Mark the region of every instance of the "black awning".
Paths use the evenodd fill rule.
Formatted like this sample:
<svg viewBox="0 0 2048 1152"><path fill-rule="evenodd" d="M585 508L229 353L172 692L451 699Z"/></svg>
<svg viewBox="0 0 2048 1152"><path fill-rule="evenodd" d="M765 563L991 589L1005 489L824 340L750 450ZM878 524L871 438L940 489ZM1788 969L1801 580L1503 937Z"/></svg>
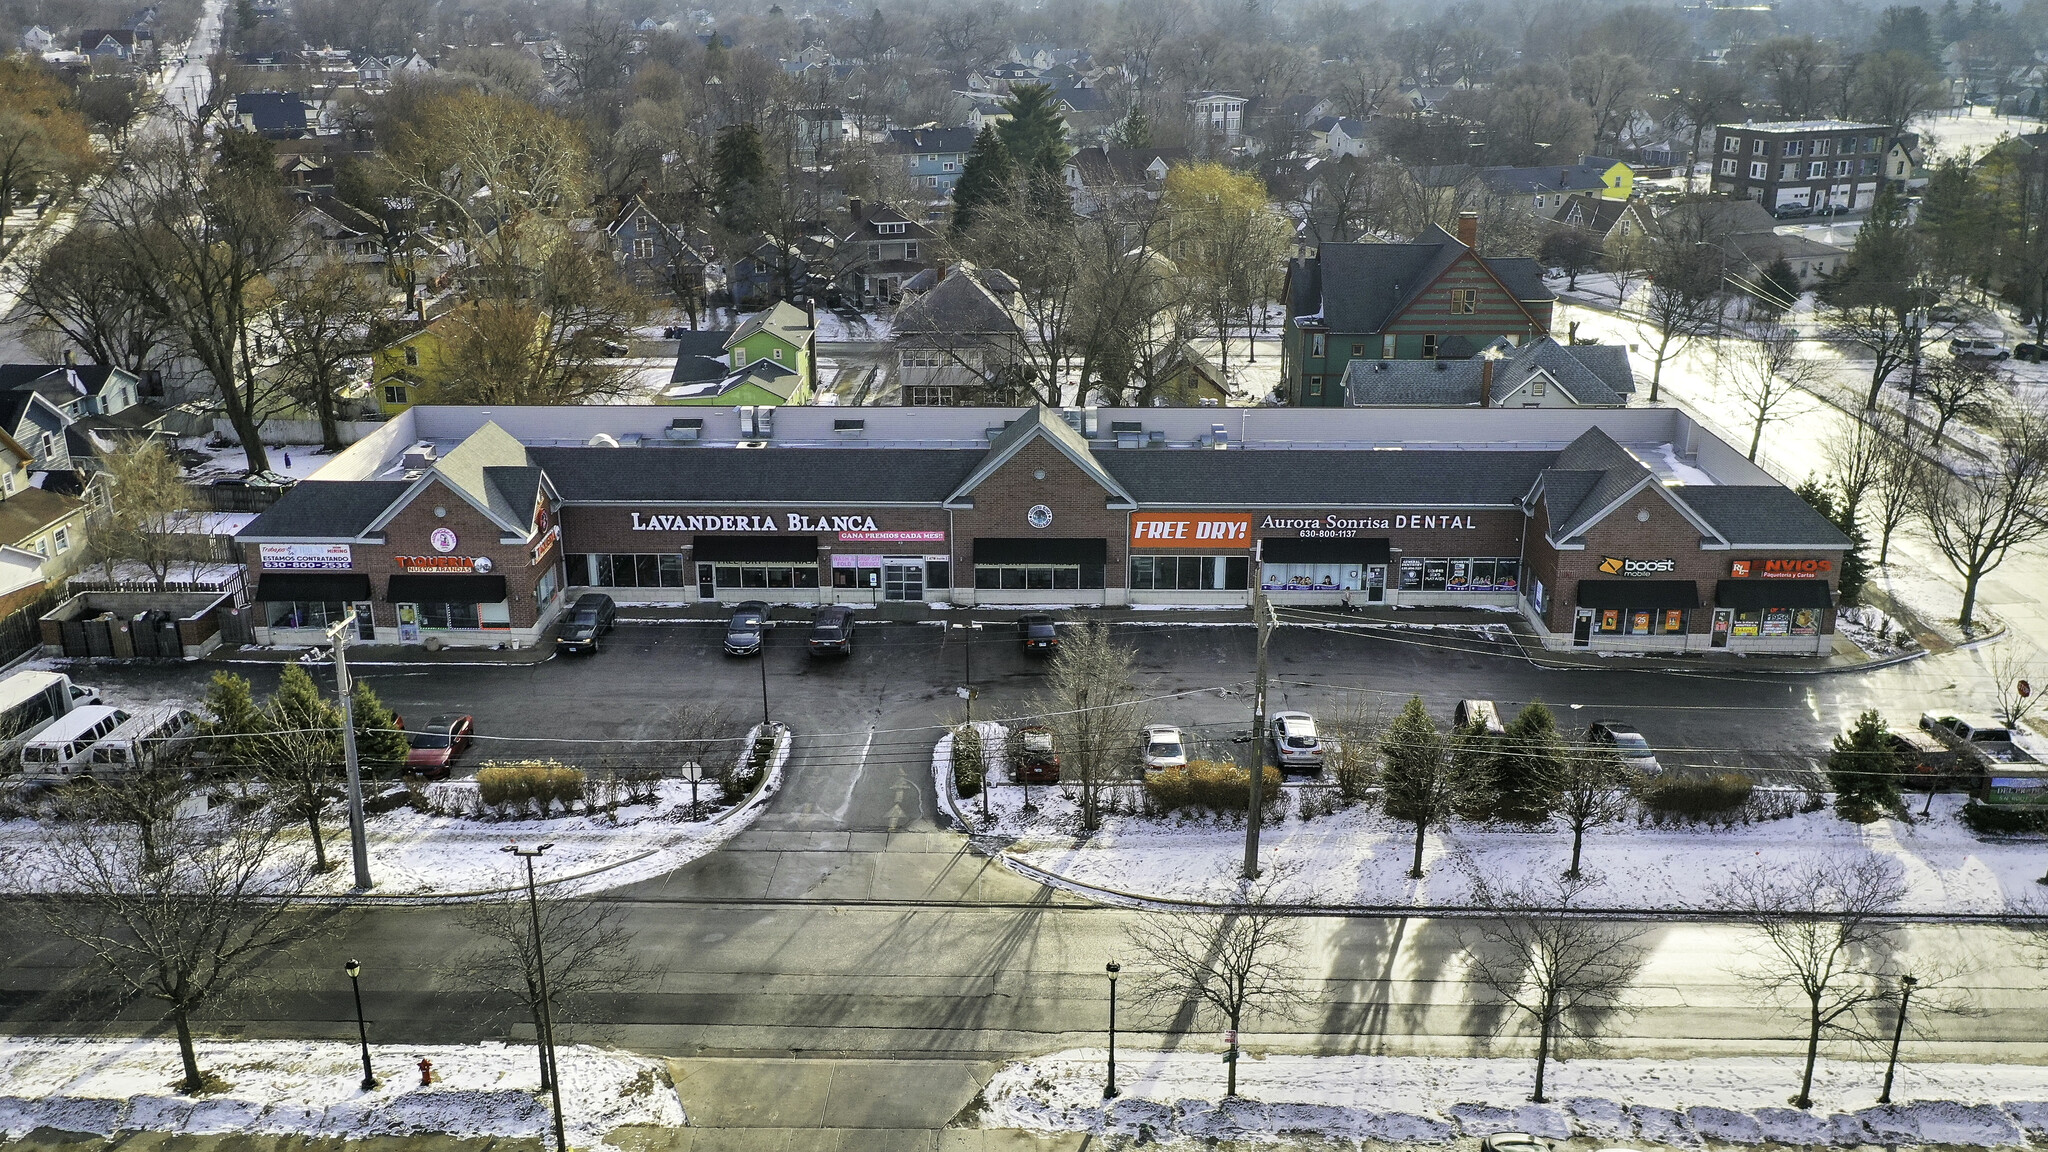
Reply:
<svg viewBox="0 0 2048 1152"><path fill-rule="evenodd" d="M259 571L255 600L277 602L349 602L370 600L373 594L369 574L356 572L289 572Z"/></svg>
<svg viewBox="0 0 2048 1152"><path fill-rule="evenodd" d="M1386 564L1390 562L1390 546L1388 538L1371 538L1265 537L1260 543L1260 556L1263 563L1343 563Z"/></svg>
<svg viewBox="0 0 2048 1152"><path fill-rule="evenodd" d="M390 577L387 603L498 603L507 600L506 577L496 574L400 574Z"/></svg>
<svg viewBox="0 0 2048 1152"><path fill-rule="evenodd" d="M1715 606L1746 611L1774 609L1827 608L1833 604L1828 582L1823 579L1802 578L1798 579L1726 579L1718 581L1715 594Z"/></svg>
<svg viewBox="0 0 2048 1152"><path fill-rule="evenodd" d="M1100 538L1025 537L1021 538L978 538L973 543L973 563L983 565L1060 564L1103 565L1107 564L1107 541Z"/></svg>
<svg viewBox="0 0 2048 1152"><path fill-rule="evenodd" d="M747 562L764 563L815 562L818 553L817 537L809 535L773 535L751 536L727 535L698 535L693 537L693 560L709 562Z"/></svg>
<svg viewBox="0 0 2048 1152"><path fill-rule="evenodd" d="M1692 609L1700 606L1695 581L1649 580L1582 580L1578 582L1577 607L1593 609Z"/></svg>

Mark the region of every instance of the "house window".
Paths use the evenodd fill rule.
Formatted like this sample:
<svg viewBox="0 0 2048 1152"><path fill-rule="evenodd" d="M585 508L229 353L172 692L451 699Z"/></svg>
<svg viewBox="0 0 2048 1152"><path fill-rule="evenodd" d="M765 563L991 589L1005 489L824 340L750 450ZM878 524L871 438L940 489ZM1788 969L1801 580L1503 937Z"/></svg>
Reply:
<svg viewBox="0 0 2048 1152"><path fill-rule="evenodd" d="M1355 358L1360 358L1366 356L1366 345L1361 343L1352 343L1350 350L1350 355Z"/></svg>
<svg viewBox="0 0 2048 1152"><path fill-rule="evenodd" d="M1739 146L1739 142L1736 137L1731 136L1722 138L1721 142L1723 151L1734 152L1738 150Z"/></svg>
<svg viewBox="0 0 2048 1152"><path fill-rule="evenodd" d="M1531 395L1538 398L1544 397L1546 390L1547 378L1540 374L1531 379Z"/></svg>
<svg viewBox="0 0 2048 1152"><path fill-rule="evenodd" d="M1312 375L1307 378L1307 395L1312 398L1320 398L1323 393L1323 377L1319 375Z"/></svg>
<svg viewBox="0 0 2048 1152"><path fill-rule="evenodd" d="M68 551L71 545L69 527L59 527L53 535L56 550L59 554Z"/></svg>
<svg viewBox="0 0 2048 1152"><path fill-rule="evenodd" d="M1768 165L1763 162L1752 162L1749 169L1749 178L1755 180L1762 180L1767 179Z"/></svg>
<svg viewBox="0 0 2048 1152"><path fill-rule="evenodd" d="M1797 163L1786 163L1781 166L1780 180L1790 181L1796 179L1799 166Z"/></svg>
<svg viewBox="0 0 2048 1152"><path fill-rule="evenodd" d="M1812 161L1808 167L1808 179L1815 179L1822 178L1825 176L1827 165L1825 161Z"/></svg>
<svg viewBox="0 0 2048 1152"><path fill-rule="evenodd" d="M420 361L418 349L414 347L407 347L404 351L404 359L407 366L417 367Z"/></svg>
<svg viewBox="0 0 2048 1152"><path fill-rule="evenodd" d="M55 444L53 435L47 432L42 434L40 457L46 460L53 456Z"/></svg>
<svg viewBox="0 0 2048 1152"><path fill-rule="evenodd" d="M1326 333L1316 333L1311 335L1310 350L1310 357L1322 357L1326 355Z"/></svg>
<svg viewBox="0 0 2048 1152"><path fill-rule="evenodd" d="M34 551L42 558L46 559L50 556L47 538L38 537L34 544Z"/></svg>
<svg viewBox="0 0 2048 1152"><path fill-rule="evenodd" d="M783 349L777 348L772 350L772 356L774 360L780 362L783 358Z"/></svg>
<svg viewBox="0 0 2048 1152"><path fill-rule="evenodd" d="M952 172L956 170L956 165L952 162L944 162L941 169L946 172Z"/></svg>
<svg viewBox="0 0 2048 1152"><path fill-rule="evenodd" d="M1438 336L1432 333L1422 335L1422 358L1428 360L1436 359L1438 352Z"/></svg>
<svg viewBox="0 0 2048 1152"><path fill-rule="evenodd" d="M939 188L939 178L935 176L927 178L927 187L934 189Z"/></svg>
<svg viewBox="0 0 2048 1152"><path fill-rule="evenodd" d="M1476 313L1476 289L1451 289L1451 310L1453 314L1468 315Z"/></svg>
<svg viewBox="0 0 2048 1152"><path fill-rule="evenodd" d="M407 386L402 385L386 385L383 391L384 403L400 405L409 403Z"/></svg>
<svg viewBox="0 0 2048 1152"><path fill-rule="evenodd" d="M906 241L904 248L904 259L909 260L915 260L919 258L918 245L915 241Z"/></svg>
<svg viewBox="0 0 2048 1152"><path fill-rule="evenodd" d="M1754 155L1767 155L1767 142L1762 139L1758 139L1753 142L1752 150Z"/></svg>
<svg viewBox="0 0 2048 1152"><path fill-rule="evenodd" d="M1838 177L1849 175L1853 161L1843 160L1834 161L1834 175Z"/></svg>
<svg viewBox="0 0 2048 1152"><path fill-rule="evenodd" d="M907 224L900 222L884 222L877 224L877 233L884 235L899 235L904 234Z"/></svg>
<svg viewBox="0 0 2048 1152"><path fill-rule="evenodd" d="M1397 337L1392 334L1383 335L1382 346L1382 359L1395 359L1397 352Z"/></svg>
<svg viewBox="0 0 2048 1152"><path fill-rule="evenodd" d="M1735 176L1737 173L1737 160L1730 158L1725 158L1720 163L1720 174L1727 176Z"/></svg>
<svg viewBox="0 0 2048 1152"><path fill-rule="evenodd" d="M1786 141L1783 146L1783 155L1786 157L1796 157L1802 154L1802 141Z"/></svg>
<svg viewBox="0 0 2048 1152"><path fill-rule="evenodd" d="M14 474L12 469L4 473L0 473L0 492L10 496L15 490Z"/></svg>
<svg viewBox="0 0 2048 1152"><path fill-rule="evenodd" d="M654 258L654 239L650 237L636 237L633 242L633 254L636 259L646 260Z"/></svg>

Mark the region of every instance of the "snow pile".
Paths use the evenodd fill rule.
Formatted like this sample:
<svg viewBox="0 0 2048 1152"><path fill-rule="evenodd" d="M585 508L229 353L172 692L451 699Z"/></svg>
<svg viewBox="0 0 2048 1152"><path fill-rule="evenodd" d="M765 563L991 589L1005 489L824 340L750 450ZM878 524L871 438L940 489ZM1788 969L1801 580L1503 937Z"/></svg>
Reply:
<svg viewBox="0 0 2048 1152"><path fill-rule="evenodd" d="M1897 863L1908 887L1902 911L2004 913L2038 899L2042 847L2035 841L1980 841L1956 819L1964 797L1941 794L1924 820L1915 797L1913 822L1891 819L1856 826L1825 810L1731 826L1649 827L1630 822L1588 831L1584 866L1602 882L1584 897L1589 906L1625 909L1704 908L1717 885L1765 856L1789 866L1802 858L1880 856ZM1556 826L1536 829L1456 821L1427 835L1424 880L1409 879L1414 828L1361 805L1302 819L1304 801L1314 810L1336 803L1332 788L1288 785L1283 792L1283 816L1269 817L1261 838L1264 861L1288 869L1275 898L1301 904L1428 908L1468 904L1472 876L1555 874L1570 860L1570 833ZM1023 788L1005 785L992 790L993 833L1011 839L1001 858L1024 866L1033 877L1151 897L1202 901L1228 898L1243 845L1242 820L1191 814L1147 818L1136 785L1113 789L1101 828L1084 837L1074 797L1062 785L1030 787L1035 813L1022 812Z"/></svg>
<svg viewBox="0 0 2048 1152"><path fill-rule="evenodd" d="M1877 608L1862 606L1843 606L1837 610L1836 621L1837 631L1870 656L1883 658L1918 649L1918 643L1903 626Z"/></svg>
<svg viewBox="0 0 2048 1152"><path fill-rule="evenodd" d="M348 1137L434 1133L466 1137L541 1138L551 1130L549 1095L539 1091L534 1048L491 1043L460 1046L372 1046L372 1062L383 1081L376 1090L360 1091L360 1051L354 1043L319 1041L202 1041L197 1045L200 1068L224 1080L226 1087L194 1097L176 1091L183 1074L176 1044L168 1040L119 1040L0 1037L0 1134L17 1139L40 1127L106 1136L122 1130L206 1134L238 1133ZM591 1145L623 1125L683 1127L687 1119L661 1062L578 1045L558 1048L565 1121L571 1143ZM431 1059L436 1081L422 1088L415 1064Z"/></svg>
<svg viewBox="0 0 2048 1152"><path fill-rule="evenodd" d="M1551 1064L1546 1090L1554 1104L1528 1104L1534 1065L1530 1059L1271 1055L1239 1061L1239 1097L1221 1102L1225 1071L1216 1052L1119 1052L1119 1098L1102 1099L1105 1054L1100 1050L1072 1050L1013 1063L990 1079L975 1121L981 1127L1128 1135L1270 1142L1297 1133L1397 1143L1441 1143L1503 1131L1525 1131L1549 1138L1699 1147L1705 1142L1852 1146L1862 1144L2019 1145L2048 1134L2048 1095L2037 1067L2017 1065L1901 1064L1891 1107L1873 1104L1883 1069L1867 1062L1823 1061L1816 1072L1813 1111L1785 1106L1799 1082L1800 1062L1793 1058L1691 1058L1684 1060L1576 1060Z"/></svg>

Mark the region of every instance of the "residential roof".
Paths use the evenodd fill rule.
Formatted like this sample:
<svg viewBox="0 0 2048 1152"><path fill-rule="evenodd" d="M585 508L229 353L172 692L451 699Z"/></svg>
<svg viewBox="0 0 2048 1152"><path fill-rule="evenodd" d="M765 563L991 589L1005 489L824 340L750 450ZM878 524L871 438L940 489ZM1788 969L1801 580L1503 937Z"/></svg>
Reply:
<svg viewBox="0 0 2048 1152"><path fill-rule="evenodd" d="M1634 202L1595 196L1572 196L1557 208L1552 217L1552 221L1604 236L1625 216L1634 212Z"/></svg>
<svg viewBox="0 0 2048 1152"><path fill-rule="evenodd" d="M297 93L283 92L245 92L235 95L236 116L249 118L252 126L257 132L272 131L305 131L311 108Z"/></svg>
<svg viewBox="0 0 2048 1152"><path fill-rule="evenodd" d="M1565 347L1545 337L1533 340L1494 363L1490 400L1494 403L1505 401L1539 373L1548 377L1579 406L1624 406L1635 387L1625 348L1614 345L1580 345ZM1485 360L1350 360L1343 375L1346 403L1360 407L1413 406L1476 406Z"/></svg>
<svg viewBox="0 0 2048 1152"><path fill-rule="evenodd" d="M357 235L370 236L381 236L385 233L383 224L373 216L333 196L314 196L304 204L306 209L326 216L345 229Z"/></svg>
<svg viewBox="0 0 2048 1152"><path fill-rule="evenodd" d="M1320 315L1323 326L1335 332L1379 332L1469 249L1441 228L1432 227L1414 242L1403 244L1365 243L1325 243L1318 246L1316 256L1294 263L1293 310L1297 318ZM1519 302L1546 302L1556 298L1542 283L1541 268L1533 259L1520 257L1480 257L1483 262Z"/></svg>
<svg viewBox="0 0 2048 1152"><path fill-rule="evenodd" d="M1668 489L1714 527L1729 545L1739 547L1745 545L1826 549L1848 548L1850 540L1838 527L1826 519L1793 490L1779 486L1713 486L1689 485Z"/></svg>
<svg viewBox="0 0 2048 1152"><path fill-rule="evenodd" d="M880 205L867 210L863 218L855 222L853 229L847 236L848 240L878 240L929 239L937 235L927 226L886 205ZM877 225L884 223L904 225L900 230L882 234Z"/></svg>
<svg viewBox="0 0 2048 1152"><path fill-rule="evenodd" d="M88 396L97 395L113 380L126 383L138 382L133 374L112 366L96 364L0 364L0 391L32 388L50 394L61 390L72 394ZM56 384L55 390L42 386Z"/></svg>
<svg viewBox="0 0 2048 1152"><path fill-rule="evenodd" d="M945 128L896 129L889 132L889 141L897 150L914 154L942 154L965 153L970 150L978 132L970 126Z"/></svg>
<svg viewBox="0 0 2048 1152"><path fill-rule="evenodd" d="M31 486L20 491L0 502L0 543L15 544L35 535L52 524L78 512L85 505L82 500Z"/></svg>
<svg viewBox="0 0 2048 1152"><path fill-rule="evenodd" d="M900 307L895 317L894 328L898 337L941 337L968 333L1008 335L1022 334L1024 326L1008 303L991 290L983 270L963 264L952 271L932 289Z"/></svg>
<svg viewBox="0 0 2048 1152"><path fill-rule="evenodd" d="M408 480L385 481L302 481L285 492L271 508L265 511L236 535L239 540L333 539L359 537L413 485Z"/></svg>
<svg viewBox="0 0 2048 1152"><path fill-rule="evenodd" d="M724 347L729 349L758 333L765 331L799 348L810 345L813 328L809 314L786 301L777 301L766 310L749 315L727 340Z"/></svg>
<svg viewBox="0 0 2048 1152"><path fill-rule="evenodd" d="M1079 176L1084 187L1100 187L1121 184L1135 185L1148 183L1150 179L1149 168L1156 162L1162 162L1169 168L1185 163L1189 156L1185 147L1129 149L1098 146L1077 149L1068 162Z"/></svg>
<svg viewBox="0 0 2048 1152"><path fill-rule="evenodd" d="M730 370L728 365L723 359L713 356L691 355L681 355L677 359L670 378L670 384L703 384L724 379Z"/></svg>
<svg viewBox="0 0 2048 1152"><path fill-rule="evenodd" d="M1323 116L1311 123L1308 129L1313 132L1328 133L1334 129L1342 131L1345 135L1356 139L1363 138L1366 126L1355 118L1336 116Z"/></svg>

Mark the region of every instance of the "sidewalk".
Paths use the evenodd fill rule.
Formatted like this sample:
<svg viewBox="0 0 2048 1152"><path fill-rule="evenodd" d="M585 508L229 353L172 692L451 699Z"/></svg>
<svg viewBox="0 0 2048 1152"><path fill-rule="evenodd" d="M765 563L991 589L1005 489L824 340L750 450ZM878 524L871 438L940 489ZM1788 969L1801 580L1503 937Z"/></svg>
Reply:
<svg viewBox="0 0 2048 1152"><path fill-rule="evenodd" d="M448 647L434 652L421 645L351 643L346 650L350 666L415 665L473 666L478 665L531 665L545 662L556 655L556 640L551 635L531 647L519 648ZM329 663L326 648L252 647L220 647L203 659L224 663L280 663L296 662ZM319 657L308 659L313 652L321 653Z"/></svg>

